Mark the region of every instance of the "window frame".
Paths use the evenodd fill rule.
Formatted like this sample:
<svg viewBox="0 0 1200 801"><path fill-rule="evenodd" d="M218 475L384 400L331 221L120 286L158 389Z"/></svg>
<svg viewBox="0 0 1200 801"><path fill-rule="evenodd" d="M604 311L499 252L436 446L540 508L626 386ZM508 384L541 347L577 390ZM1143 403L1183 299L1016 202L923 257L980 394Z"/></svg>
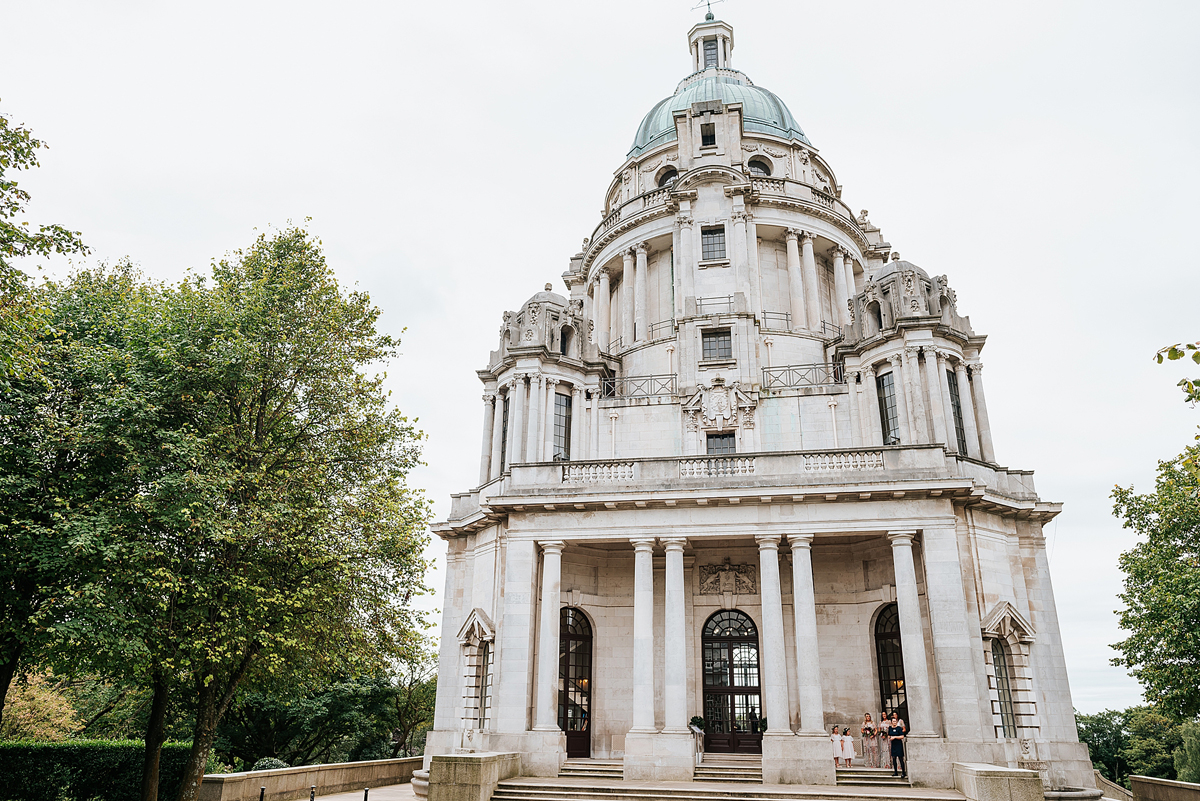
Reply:
<svg viewBox="0 0 1200 801"><path fill-rule="evenodd" d="M756 155L747 161L747 167L752 177L770 177L773 173L773 167L769 160L764 157ZM759 169L764 171L755 172L754 165L762 165Z"/></svg>
<svg viewBox="0 0 1200 801"><path fill-rule="evenodd" d="M876 390L879 408L883 445L901 445L899 418L896 398L895 375L893 371L889 371L876 376Z"/></svg>
<svg viewBox="0 0 1200 801"><path fill-rule="evenodd" d="M701 363L734 361L732 342L732 327L725 327L701 329ZM710 342L715 343L713 347L714 353L710 353Z"/></svg>
<svg viewBox="0 0 1200 801"><path fill-rule="evenodd" d="M736 432L732 431L718 431L706 433L706 456L726 456L735 455L737 451ZM715 440L719 446L728 445L728 449L713 450Z"/></svg>
<svg viewBox="0 0 1200 801"><path fill-rule="evenodd" d="M701 254L700 262L704 263L728 261L728 240L726 228L723 224L712 226L701 226L700 236ZM713 245L713 253L715 254L715 241L719 235L720 255L713 255L709 255L710 242L706 242L706 237L715 237L711 241Z"/></svg>
<svg viewBox="0 0 1200 801"><path fill-rule="evenodd" d="M1018 737L1013 699L1011 679L1013 674L1010 650L1000 638L992 638L991 648L995 686L997 693L997 713L1000 718L1000 732L1005 740Z"/></svg>
<svg viewBox="0 0 1200 801"><path fill-rule="evenodd" d="M716 37L713 37L702 40L702 69L706 69L719 66L720 45Z"/></svg>
<svg viewBox="0 0 1200 801"><path fill-rule="evenodd" d="M553 429L551 461L570 461L571 444L571 434L573 410L573 400L570 394L555 392L554 397Z"/></svg>
<svg viewBox="0 0 1200 801"><path fill-rule="evenodd" d="M953 422L954 422L959 455L965 456L968 454L964 420L962 412L961 397L957 376L954 371L948 369L946 373L948 390L951 402Z"/></svg>
<svg viewBox="0 0 1200 801"><path fill-rule="evenodd" d="M717 148L716 133L716 127L715 123L710 122L708 123L701 123L700 128L701 143L700 144L701 148Z"/></svg>

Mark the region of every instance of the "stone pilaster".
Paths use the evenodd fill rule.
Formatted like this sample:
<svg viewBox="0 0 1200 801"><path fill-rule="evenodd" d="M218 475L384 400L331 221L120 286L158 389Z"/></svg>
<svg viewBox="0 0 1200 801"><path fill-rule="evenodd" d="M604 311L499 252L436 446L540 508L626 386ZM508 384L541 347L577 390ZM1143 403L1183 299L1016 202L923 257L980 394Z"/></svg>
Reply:
<svg viewBox="0 0 1200 801"><path fill-rule="evenodd" d="M904 685L909 717L909 731L916 735L933 735L932 699L912 545L915 531L890 531L887 536L891 543L895 575L897 602L901 634L901 646L904 669Z"/></svg>
<svg viewBox="0 0 1200 801"><path fill-rule="evenodd" d="M635 245L636 265L636 271L634 287L634 306L635 342L642 342L649 339L648 305L647 294L647 252L648 246L646 242L642 242Z"/></svg>
<svg viewBox="0 0 1200 801"><path fill-rule="evenodd" d="M602 269L599 273L595 290L596 296L596 310L595 331L599 350L605 353L609 352L610 345L611 303L610 278L607 270Z"/></svg>
<svg viewBox="0 0 1200 801"><path fill-rule="evenodd" d="M930 415L934 429L934 437L933 441L945 444L949 442L948 431L953 428L953 420L947 420L946 411L942 403L942 396L938 374L936 350L933 346L926 345L922 348L924 355L923 373L926 380L926 386L930 403Z"/></svg>
<svg viewBox="0 0 1200 801"><path fill-rule="evenodd" d="M787 269L789 287L791 318L791 330L808 330L809 324L806 311L805 292L798 242L800 232L795 229L788 229L786 233Z"/></svg>
<svg viewBox="0 0 1200 801"><path fill-rule="evenodd" d="M974 401L982 459L990 463L996 462L982 379L983 364L974 361L970 365L971 385L971 395Z"/></svg>
<svg viewBox="0 0 1200 801"><path fill-rule="evenodd" d="M622 253L623 271L620 287L621 313L621 350L625 350L631 347L635 342L634 331L635 314L634 309L634 285L636 281L635 254L631 248Z"/></svg>
<svg viewBox="0 0 1200 801"><path fill-rule="evenodd" d="M559 541L544 541L539 543L542 550L542 577L536 687L536 721L534 729L538 731L559 731L557 718L559 665L559 643L561 595L561 553L566 543Z"/></svg>
<svg viewBox="0 0 1200 801"><path fill-rule="evenodd" d="M833 255L835 322L842 327L848 326L848 309L847 305L848 295L845 272L844 251L840 248L834 247Z"/></svg>
<svg viewBox="0 0 1200 801"><path fill-rule="evenodd" d="M814 250L815 234L806 231L802 234L801 239L803 281L808 327L809 331L820 332L821 312L818 291L818 280Z"/></svg>
<svg viewBox="0 0 1200 801"><path fill-rule="evenodd" d="M544 397L544 377L540 374L530 374L528 409L526 420L527 432L524 456L524 461L529 462L541 461L541 444L544 438L541 432L541 427L544 423L541 413L542 402Z"/></svg>
<svg viewBox="0 0 1200 801"><path fill-rule="evenodd" d="M526 415L526 385L525 376L518 373L515 377L515 388L516 392L515 403L510 403L509 410L507 456L507 467L514 463L519 463L523 461L524 441L523 434Z"/></svg>
<svg viewBox="0 0 1200 801"><path fill-rule="evenodd" d="M633 724L630 733L656 733L654 717L654 647L653 614L654 599L653 584L653 551L655 540L651 538L637 538L630 541L635 550L634 581L633 650L633 673L631 677L633 688Z"/></svg>
<svg viewBox="0 0 1200 801"><path fill-rule="evenodd" d="M688 734L687 700L688 652L686 644L686 619L683 551L688 542L683 538L664 538L663 543L665 550L665 617L664 624L665 690L665 702L664 733Z"/></svg>
<svg viewBox="0 0 1200 801"><path fill-rule="evenodd" d="M958 360L955 365L955 371L959 397L959 404L964 423L968 454L972 458L981 459L978 431L976 426L975 407L972 396L972 389L967 374L966 365L962 360Z"/></svg>
<svg viewBox="0 0 1200 801"><path fill-rule="evenodd" d="M903 351L903 357L905 386L909 408L909 417L912 428L913 442L925 444L930 442L919 369L919 354L920 348L916 346L906 346Z"/></svg>

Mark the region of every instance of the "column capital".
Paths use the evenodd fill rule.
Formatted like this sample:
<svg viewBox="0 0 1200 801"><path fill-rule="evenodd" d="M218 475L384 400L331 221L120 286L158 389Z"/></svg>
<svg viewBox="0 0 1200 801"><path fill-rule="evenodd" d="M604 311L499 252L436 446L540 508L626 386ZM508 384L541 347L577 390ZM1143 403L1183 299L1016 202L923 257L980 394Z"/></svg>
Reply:
<svg viewBox="0 0 1200 801"><path fill-rule="evenodd" d="M806 230L801 233L800 237L803 243L805 241L812 243L816 238L816 234L811 231Z"/></svg>
<svg viewBox="0 0 1200 801"><path fill-rule="evenodd" d="M760 534L755 536L755 540L759 547L760 551L767 550L777 550L781 539L781 535L775 534Z"/></svg>
<svg viewBox="0 0 1200 801"><path fill-rule="evenodd" d="M917 532L916 530L896 530L887 532L887 537L894 547L904 545L911 545Z"/></svg>
<svg viewBox="0 0 1200 801"><path fill-rule="evenodd" d="M916 358L922 348L918 345L906 345L904 348L904 353L911 358Z"/></svg>
<svg viewBox="0 0 1200 801"><path fill-rule="evenodd" d="M633 247L626 248L628 249L623 250L621 254L623 259L627 263L632 262L635 256L635 252Z"/></svg>
<svg viewBox="0 0 1200 801"><path fill-rule="evenodd" d="M495 403L497 396L497 394L493 392L487 392L482 395L482 399L485 405L490 405Z"/></svg>
<svg viewBox="0 0 1200 801"><path fill-rule="evenodd" d="M965 375L967 367L967 363L963 359L959 358L955 360L954 368L956 373L961 372Z"/></svg>
<svg viewBox="0 0 1200 801"><path fill-rule="evenodd" d="M793 550L797 548L810 548L814 538L814 533L790 533L787 535L788 543Z"/></svg>
<svg viewBox="0 0 1200 801"><path fill-rule="evenodd" d="M827 400L827 405L832 408L834 408L838 405L838 401L832 398Z"/></svg>
<svg viewBox="0 0 1200 801"><path fill-rule="evenodd" d="M681 213L676 216L676 223L681 229L686 228L691 228L694 222L693 218L686 214Z"/></svg>
<svg viewBox="0 0 1200 801"><path fill-rule="evenodd" d="M897 354L893 354L887 357L888 362L890 362L893 367L899 366L903 360L903 356L898 353Z"/></svg>
<svg viewBox="0 0 1200 801"><path fill-rule="evenodd" d="M870 380L875 378L876 372L874 365L869 366L865 367L860 370L866 379Z"/></svg>
<svg viewBox="0 0 1200 801"><path fill-rule="evenodd" d="M661 539L666 553L677 552L681 552L688 545L686 538L680 537L671 537Z"/></svg>
<svg viewBox="0 0 1200 801"><path fill-rule="evenodd" d="M632 538L629 540L636 552L648 552L652 553L656 542L655 538L651 537L647 538Z"/></svg>
<svg viewBox="0 0 1200 801"><path fill-rule="evenodd" d="M565 546L565 542L561 540L549 540L543 541L539 540L538 544L542 549L544 553L562 554L561 553Z"/></svg>
<svg viewBox="0 0 1200 801"><path fill-rule="evenodd" d="M620 416L619 412L614 409L609 411L609 419L616 421Z"/></svg>
<svg viewBox="0 0 1200 801"><path fill-rule="evenodd" d="M666 349L668 353L672 353L676 350L675 344L673 342L666 344Z"/></svg>
<svg viewBox="0 0 1200 801"><path fill-rule="evenodd" d="M849 254L843 247L836 245L831 250L831 255L835 260L840 259L844 260Z"/></svg>
<svg viewBox="0 0 1200 801"><path fill-rule="evenodd" d="M983 368L983 364L978 361L967 362L967 367L969 367L972 376L981 375Z"/></svg>
<svg viewBox="0 0 1200 801"><path fill-rule="evenodd" d="M555 386L560 383L564 383L560 379L546 376L544 379L545 384L548 386Z"/></svg>
<svg viewBox="0 0 1200 801"><path fill-rule="evenodd" d="M644 255L648 250L648 243L644 241L635 244L633 248L635 254L639 254Z"/></svg>
<svg viewBox="0 0 1200 801"><path fill-rule="evenodd" d="M797 240L800 236L802 232L798 229L790 228L786 230L785 236L785 240L788 241Z"/></svg>

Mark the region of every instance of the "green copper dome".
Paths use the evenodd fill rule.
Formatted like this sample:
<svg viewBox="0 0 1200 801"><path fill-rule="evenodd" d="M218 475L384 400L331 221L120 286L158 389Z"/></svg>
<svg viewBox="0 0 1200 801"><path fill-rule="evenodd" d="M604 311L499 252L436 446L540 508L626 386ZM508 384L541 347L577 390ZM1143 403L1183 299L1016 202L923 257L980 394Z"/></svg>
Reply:
<svg viewBox="0 0 1200 801"><path fill-rule="evenodd" d="M799 141L812 146L784 103L773 92L752 85L731 70L723 70L724 74L708 75L684 82L674 95L657 103L640 124L632 147L626 157L631 157L677 138L673 115L677 111L687 110L695 103L718 100L727 104L741 103L745 133L762 133Z"/></svg>

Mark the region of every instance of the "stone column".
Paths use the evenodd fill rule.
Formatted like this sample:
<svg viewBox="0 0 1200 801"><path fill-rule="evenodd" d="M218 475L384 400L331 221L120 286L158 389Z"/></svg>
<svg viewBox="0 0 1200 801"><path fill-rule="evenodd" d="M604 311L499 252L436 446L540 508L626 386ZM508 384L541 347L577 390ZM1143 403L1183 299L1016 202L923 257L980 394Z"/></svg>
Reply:
<svg viewBox="0 0 1200 801"><path fill-rule="evenodd" d="M939 442L945 444L949 442L948 430L952 428L952 422L947 419L946 412L942 404L942 395L937 373L936 349L928 344L922 347L924 355L924 365L923 370L930 402L930 414L934 429L934 442Z"/></svg>
<svg viewBox="0 0 1200 801"><path fill-rule="evenodd" d="M559 681L559 645L561 594L561 554L565 544L561 541L540 541L543 555L541 597L536 685L535 695L536 712L534 729L540 731L559 731L557 716Z"/></svg>
<svg viewBox="0 0 1200 801"><path fill-rule="evenodd" d="M680 278L680 296L677 300L676 307L677 317L687 316L694 313L695 294L694 283L693 218L688 214L681 211L676 219L679 229L680 253L675 268ZM693 302L691 308L687 304L688 298Z"/></svg>
<svg viewBox="0 0 1200 801"><path fill-rule="evenodd" d="M634 343L634 285L636 281L635 274L635 254L631 248L622 253L623 265L623 273L620 286L621 306L621 350L629 349Z"/></svg>
<svg viewBox="0 0 1200 801"><path fill-rule="evenodd" d="M616 459L617 454L616 447L616 431L617 421L619 417L619 413L615 408L609 410L608 415L610 421L609 434L610 443L609 454L609 459Z"/></svg>
<svg viewBox="0 0 1200 801"><path fill-rule="evenodd" d="M786 233L787 267L791 305L791 330L795 331L799 330L808 329L809 325L806 312L805 293L798 243L800 232L795 229L788 229Z"/></svg>
<svg viewBox="0 0 1200 801"><path fill-rule="evenodd" d="M916 531L888 531L888 537L892 545L905 681L905 693L908 706L910 733L933 735L933 720L928 666L912 547Z"/></svg>
<svg viewBox="0 0 1200 801"><path fill-rule="evenodd" d="M642 342L649 339L649 332L647 290L647 242L642 242L635 245L636 261L635 293L634 300L635 310L634 314L636 342Z"/></svg>
<svg viewBox="0 0 1200 801"><path fill-rule="evenodd" d="M883 444L876 374L873 367L868 367L862 371L864 378L863 382L866 399L866 405L867 429L869 433L867 444L871 446L879 446Z"/></svg>
<svg viewBox="0 0 1200 801"><path fill-rule="evenodd" d="M495 398L493 421L492 440L490 454L490 463L489 480L493 480L499 477L503 468L501 456L501 451L503 450L502 439L504 431L503 405L507 398L512 398L513 382L506 383L507 391L505 395L497 394ZM511 419L509 425L511 429Z"/></svg>
<svg viewBox="0 0 1200 801"><path fill-rule="evenodd" d="M966 365L962 360L958 360L955 365L955 372L959 394L960 408L964 423L964 431L967 442L968 455L972 458L981 459L978 434L976 426L975 413L970 384L967 376Z"/></svg>
<svg viewBox="0 0 1200 801"><path fill-rule="evenodd" d="M542 439L539 428L542 423L541 408L544 391L544 380L542 374L531 374L530 379L525 452L525 462L535 462L540 460L540 446Z"/></svg>
<svg viewBox="0 0 1200 801"><path fill-rule="evenodd" d="M656 732L654 716L654 659L653 614L654 597L653 586L653 538L636 538L630 540L635 549L634 581L633 666L632 682L633 686L633 726L630 732L651 733Z"/></svg>
<svg viewBox="0 0 1200 801"><path fill-rule="evenodd" d="M818 282L814 246L815 234L806 231L801 236L803 278L808 325L809 331L820 332L821 313L818 290Z"/></svg>
<svg viewBox="0 0 1200 801"><path fill-rule="evenodd" d="M556 387L558 383L557 379L547 377L545 381L546 389L545 396L543 436L543 448L540 461L553 461L554 451L554 431Z"/></svg>
<svg viewBox="0 0 1200 801"><path fill-rule="evenodd" d="M851 435L851 446L856 447L862 447L864 442L861 412L861 405L859 401L859 385L858 380L859 372L856 370L847 372L846 379L847 385Z"/></svg>
<svg viewBox="0 0 1200 801"><path fill-rule="evenodd" d="M898 354L888 357L892 365L893 385L897 409L900 443L904 445L910 445L914 443L906 397L907 393L905 387L903 357Z"/></svg>
<svg viewBox="0 0 1200 801"><path fill-rule="evenodd" d="M749 303L750 297L747 280L747 270L748 252L746 236L746 219L747 215L743 208L735 208L730 216L733 226L732 237L730 241L730 253L734 276L734 294L741 294L743 298L742 303ZM746 311L738 303L735 296L735 311ZM749 309L753 314L754 308Z"/></svg>
<svg viewBox="0 0 1200 801"><path fill-rule="evenodd" d="M854 278L854 261L849 252L845 252L844 265L846 276L846 281L848 298L852 298L856 296L857 290Z"/></svg>
<svg viewBox="0 0 1200 801"><path fill-rule="evenodd" d="M833 447L836 448L840 447L838 433L837 417L836 410L838 402L830 397L827 402L831 416L831 428L833 439Z"/></svg>
<svg viewBox="0 0 1200 801"><path fill-rule="evenodd" d="M947 372L948 363L946 351L936 350L936 367L945 417L945 424L947 432L947 448L952 453L958 453L959 449L956 424L954 418L953 406L950 394Z"/></svg>
<svg viewBox="0 0 1200 801"><path fill-rule="evenodd" d="M525 419L525 406L526 392L524 375L518 374L515 376L516 386L516 401L509 406L507 460L509 465L523 461L524 440L523 435Z"/></svg>
<svg viewBox="0 0 1200 801"><path fill-rule="evenodd" d="M668 372L673 375L676 374L674 355L676 348L674 342L669 342L666 346L666 350L668 357Z"/></svg>
<svg viewBox="0 0 1200 801"><path fill-rule="evenodd" d="M793 599L796 644L797 671L800 711L800 729L802 733L822 734L824 729L823 710L823 698L818 644L814 586L811 558L812 534L788 534L792 555Z"/></svg>
<svg viewBox="0 0 1200 801"><path fill-rule="evenodd" d="M604 353L609 352L610 340L610 323L611 319L610 300L610 280L607 270L600 270L595 291L596 295L596 310L595 331L599 350Z"/></svg>
<svg viewBox="0 0 1200 801"><path fill-rule="evenodd" d="M903 350L903 356L905 387L909 408L909 418L912 426L913 442L922 444L930 442L927 427L925 409L919 371L919 347L913 346L906 346Z"/></svg>
<svg viewBox="0 0 1200 801"><path fill-rule="evenodd" d="M848 310L847 301L848 297L846 284L844 250L835 247L833 253L834 293L834 303L835 307L834 314L836 323L844 328L848 325Z"/></svg>
<svg viewBox="0 0 1200 801"><path fill-rule="evenodd" d="M760 321L763 312L761 282L761 271L759 263L759 240L757 236L757 228L753 215L747 213L747 238L748 268L751 297L751 310Z"/></svg>
<svg viewBox="0 0 1200 801"><path fill-rule="evenodd" d="M663 538L666 553L665 566L665 619L664 623L665 691L665 705L664 732L683 734L688 733L687 698L687 663L684 566L683 551L688 542L683 538Z"/></svg>
<svg viewBox="0 0 1200 801"><path fill-rule="evenodd" d="M572 387L570 460L580 460L586 451L583 434L583 423L586 413L583 387L576 385Z"/></svg>
<svg viewBox="0 0 1200 801"><path fill-rule="evenodd" d="M982 458L985 462L996 463L982 379L983 365L979 362L973 362L970 366L970 373L972 381L971 394L974 401Z"/></svg>
<svg viewBox="0 0 1200 801"><path fill-rule="evenodd" d="M765 534L756 536L760 555L760 594L762 606L762 631L764 635L761 639L763 658L761 664L763 674L760 678L763 704L763 713L767 720L768 731L785 733L790 730L785 644L782 635L783 627L782 598L778 562L779 535Z"/></svg>
<svg viewBox="0 0 1200 801"><path fill-rule="evenodd" d="M495 393L485 393L483 397L484 407L484 419L482 432L482 440L479 485L487 483L491 467L493 434L495 426L495 403L497 397Z"/></svg>
<svg viewBox="0 0 1200 801"><path fill-rule="evenodd" d="M600 391L598 387L591 391L591 413L590 418L591 422L589 459L597 460L601 458L600 451L600 431L601 427L600 416Z"/></svg>

